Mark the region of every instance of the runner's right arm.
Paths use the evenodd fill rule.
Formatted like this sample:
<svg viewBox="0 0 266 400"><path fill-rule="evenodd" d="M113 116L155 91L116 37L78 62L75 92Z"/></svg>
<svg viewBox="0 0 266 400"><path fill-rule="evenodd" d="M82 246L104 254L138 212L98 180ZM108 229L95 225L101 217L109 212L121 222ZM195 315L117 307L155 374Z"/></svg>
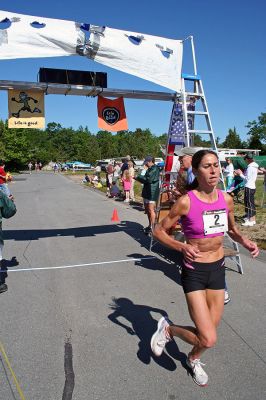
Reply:
<svg viewBox="0 0 266 400"><path fill-rule="evenodd" d="M199 256L199 250L192 245L178 241L172 237L168 233L172 227L178 222L182 215L186 215L188 213L190 204L188 196L184 195L179 198L175 203L171 209L169 213L160 223L156 224L154 229L153 236L162 244L175 250L183 253L186 260L191 262L192 261Z"/></svg>

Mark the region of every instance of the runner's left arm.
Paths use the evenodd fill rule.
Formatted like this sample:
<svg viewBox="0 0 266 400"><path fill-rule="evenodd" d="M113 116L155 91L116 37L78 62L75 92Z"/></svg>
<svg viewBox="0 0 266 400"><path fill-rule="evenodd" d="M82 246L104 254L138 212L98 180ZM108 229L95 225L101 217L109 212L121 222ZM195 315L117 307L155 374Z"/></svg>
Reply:
<svg viewBox="0 0 266 400"><path fill-rule="evenodd" d="M250 240L246 237L239 231L235 222L234 213L234 206L232 197L228 194L224 193L228 208L229 212L228 217L228 234L231 238L231 239L240 244L244 247L250 252L253 257L257 257L259 253L259 250L256 243Z"/></svg>

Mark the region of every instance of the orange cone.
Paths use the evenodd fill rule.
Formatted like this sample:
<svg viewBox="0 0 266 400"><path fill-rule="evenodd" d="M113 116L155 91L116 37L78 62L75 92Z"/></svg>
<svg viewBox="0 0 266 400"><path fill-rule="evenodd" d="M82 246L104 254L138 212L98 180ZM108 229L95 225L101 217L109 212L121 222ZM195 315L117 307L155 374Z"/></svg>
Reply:
<svg viewBox="0 0 266 400"><path fill-rule="evenodd" d="M113 214L111 220L113 222L120 222L120 218L119 220L117 209L116 208L113 210Z"/></svg>

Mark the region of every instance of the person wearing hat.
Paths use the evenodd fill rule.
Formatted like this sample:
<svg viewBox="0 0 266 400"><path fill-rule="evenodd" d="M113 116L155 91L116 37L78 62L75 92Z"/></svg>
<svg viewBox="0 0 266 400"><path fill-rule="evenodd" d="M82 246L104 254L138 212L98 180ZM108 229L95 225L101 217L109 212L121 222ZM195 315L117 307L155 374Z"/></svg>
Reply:
<svg viewBox="0 0 266 400"><path fill-rule="evenodd" d="M145 175L138 175L135 179L143 184L142 194L144 205L145 211L148 217L149 222L149 226L143 230L148 235L152 230L152 228L155 222L155 206L159 196L159 187L160 171L159 167L155 164L155 160L153 156L146 156L144 162L144 166L147 170Z"/></svg>
<svg viewBox="0 0 266 400"><path fill-rule="evenodd" d="M192 171L192 158L194 154L198 151L202 149L201 147L184 147L176 154L179 156L179 160L181 164L181 165L186 172L187 174L187 179L186 177L187 184L191 184L194 181L195 177Z"/></svg>
<svg viewBox="0 0 266 400"><path fill-rule="evenodd" d="M253 226L257 223L255 218L256 214L255 198L256 186L256 182L258 171L258 164L254 160L252 153L247 153L244 157L245 162L248 164L247 168L244 173L240 170L235 171L236 175L240 176L244 180L245 184L244 193L244 200L245 210L244 223L242 223L242 226L249 226L247 227Z"/></svg>

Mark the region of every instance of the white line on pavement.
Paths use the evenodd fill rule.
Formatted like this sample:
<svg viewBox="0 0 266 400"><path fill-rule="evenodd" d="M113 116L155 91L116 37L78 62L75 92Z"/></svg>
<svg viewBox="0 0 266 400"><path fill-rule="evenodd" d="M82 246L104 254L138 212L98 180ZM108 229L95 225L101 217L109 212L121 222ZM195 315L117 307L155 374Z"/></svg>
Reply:
<svg viewBox="0 0 266 400"><path fill-rule="evenodd" d="M146 260L153 259L157 258L153 256L152 256L150 257L137 258L107 261L99 262L83 264L70 265L62 266L49 267L33 268L9 269L11 268L8 269L8 273L13 272L33 271L45 270L64 269L70 268L85 267L97 265L110 264L117 263L130 262Z"/></svg>

